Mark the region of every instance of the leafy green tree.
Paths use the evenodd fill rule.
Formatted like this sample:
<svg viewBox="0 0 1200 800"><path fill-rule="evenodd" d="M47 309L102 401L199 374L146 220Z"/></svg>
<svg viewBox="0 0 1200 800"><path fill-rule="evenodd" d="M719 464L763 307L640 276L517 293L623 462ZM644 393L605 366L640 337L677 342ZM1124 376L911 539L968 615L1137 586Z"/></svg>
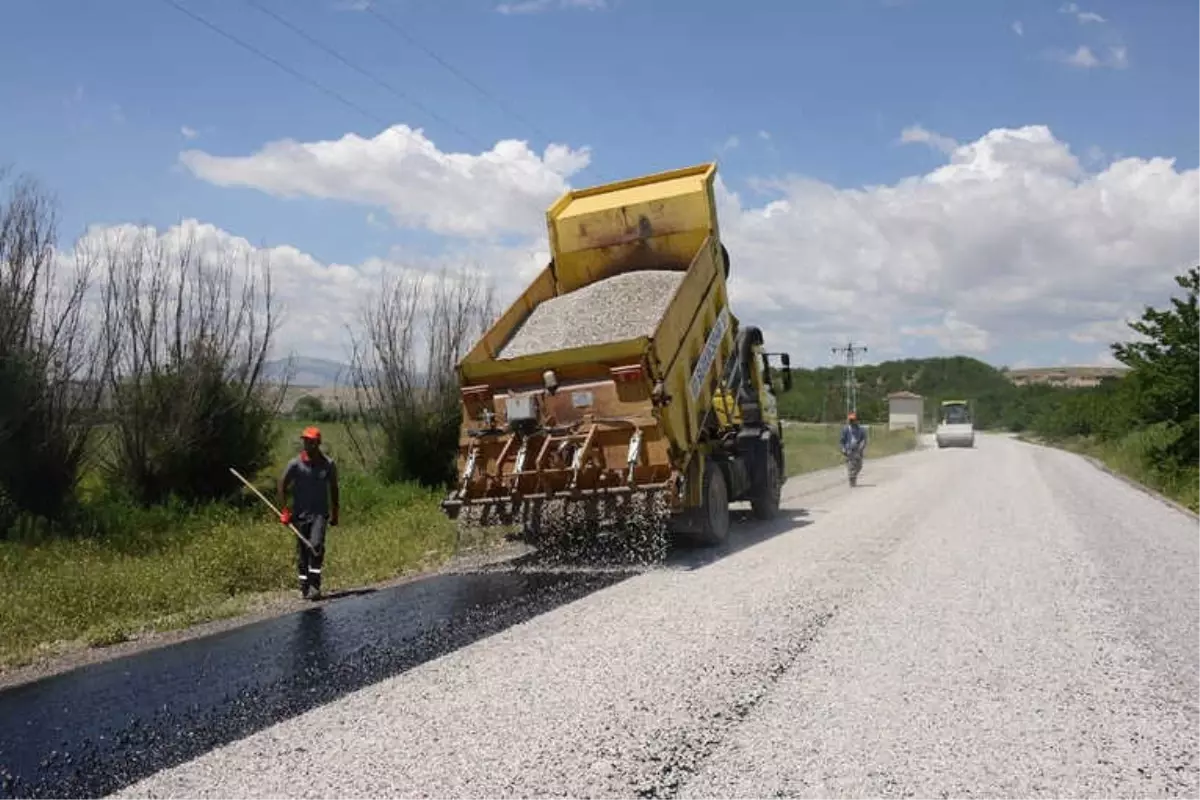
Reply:
<svg viewBox="0 0 1200 800"><path fill-rule="evenodd" d="M325 409L324 405L320 399L311 395L304 395L296 401L293 407L293 415L298 418L319 421L324 421L325 415Z"/></svg>
<svg viewBox="0 0 1200 800"><path fill-rule="evenodd" d="M1200 265L1175 278L1177 284L1186 291L1183 298L1173 297L1169 309L1146 308L1140 320L1130 323L1131 328L1144 337L1144 341L1113 344L1112 350L1116 358L1131 368L1133 402L1138 421L1146 425L1165 424L1176 430L1177 438L1164 454L1180 464L1195 465L1200 454L1200 339L1198 321L1197 298L1200 293Z"/></svg>

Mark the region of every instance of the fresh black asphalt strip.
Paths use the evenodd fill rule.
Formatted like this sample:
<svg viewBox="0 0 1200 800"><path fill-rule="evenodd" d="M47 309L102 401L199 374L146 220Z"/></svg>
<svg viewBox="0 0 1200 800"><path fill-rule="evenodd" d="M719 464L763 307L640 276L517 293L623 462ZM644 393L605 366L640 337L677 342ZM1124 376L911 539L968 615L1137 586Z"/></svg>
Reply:
<svg viewBox="0 0 1200 800"><path fill-rule="evenodd" d="M435 658L633 575L619 570L592 573L504 571L438 575L214 635L86 667L0 692L0 797L99 797L201 754Z"/></svg>

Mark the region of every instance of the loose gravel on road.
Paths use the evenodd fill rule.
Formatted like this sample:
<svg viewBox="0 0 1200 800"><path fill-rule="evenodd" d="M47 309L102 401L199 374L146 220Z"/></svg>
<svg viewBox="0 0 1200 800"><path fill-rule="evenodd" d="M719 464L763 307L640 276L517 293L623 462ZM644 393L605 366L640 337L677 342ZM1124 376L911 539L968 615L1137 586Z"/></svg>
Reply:
<svg viewBox="0 0 1200 800"><path fill-rule="evenodd" d="M1197 751L1197 534L1195 521L1070 456L994 437L980 437L975 449L918 452L866 464L858 490L849 490L840 471L797 478L784 491L784 520L735 528L734 535L755 543L709 563L648 571L125 788L126 797L524 796L683 797L768 796L1196 796L1200 791Z"/></svg>
<svg viewBox="0 0 1200 800"><path fill-rule="evenodd" d="M686 273L678 270L643 270L619 274L544 301L535 307L498 354L503 360L555 350L603 344L644 336L651 336Z"/></svg>

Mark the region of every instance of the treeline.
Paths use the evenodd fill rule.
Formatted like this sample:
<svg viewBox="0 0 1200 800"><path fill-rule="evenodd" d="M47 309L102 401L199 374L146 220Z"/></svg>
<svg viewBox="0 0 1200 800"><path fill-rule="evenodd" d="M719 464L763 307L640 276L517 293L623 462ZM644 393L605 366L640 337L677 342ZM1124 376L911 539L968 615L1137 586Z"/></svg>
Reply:
<svg viewBox="0 0 1200 800"><path fill-rule="evenodd" d="M865 421L886 422L888 415L888 395L897 391L910 391L923 396L926 415L931 421L941 400L965 397L976 399L978 424L989 427L999 426L1016 388L1001 371L973 358L959 356L947 358L909 359L859 366L856 370L858 414ZM780 395L779 408L783 415L797 420L813 422L836 422L844 419L846 370L842 367L825 367L811 370L793 369L793 391Z"/></svg>
<svg viewBox="0 0 1200 800"><path fill-rule="evenodd" d="M281 320L269 261L263 253L186 235L170 241L150 229L81 238L66 252L59 246L55 203L36 180L0 172L0 446L7 455L0 467L0 539L22 532L98 533L121 520L106 512L121 504L174 507L233 500L241 490L229 467L251 477L271 463L277 433L276 422L286 386L267 382L263 368ZM338 413L372 417L354 440L360 456L386 480L437 484L450 474L458 424L453 366L494 313L491 289L476 277L397 275L365 306L355 340L352 376L359 407ZM417 386L418 373L444 376Z"/></svg>
<svg viewBox="0 0 1200 800"><path fill-rule="evenodd" d="M889 415L889 395L900 390L922 395L925 427L936 425L941 401L967 399L973 403L975 427L1019 432L1031 429L1045 411L1067 398L1089 393L1090 389L1073 389L1041 384L1015 385L1002 370L970 357L957 356L943 358L911 359L857 367L857 408L860 419L873 423L886 423ZM843 367L793 370L793 390L779 395L779 411L788 418L810 422L841 422L845 408L845 372ZM1100 385L1106 386L1116 379L1103 378Z"/></svg>
<svg viewBox="0 0 1200 800"><path fill-rule="evenodd" d="M1098 386L1077 389L1041 384L1015 386L1004 371L967 356L885 362L857 368L858 386L858 416L865 422L883 423L888 421L888 394L898 391L910 391L924 397L924 428L935 426L942 401L965 398L973 404L975 427L1001 431L1037 433L1041 435L1091 435L1103 431L1118 431L1124 418L1118 411L1123 379L1103 378ZM840 422L845 413L845 373L840 367L793 371L793 390L779 396L780 413L792 419L809 422Z"/></svg>

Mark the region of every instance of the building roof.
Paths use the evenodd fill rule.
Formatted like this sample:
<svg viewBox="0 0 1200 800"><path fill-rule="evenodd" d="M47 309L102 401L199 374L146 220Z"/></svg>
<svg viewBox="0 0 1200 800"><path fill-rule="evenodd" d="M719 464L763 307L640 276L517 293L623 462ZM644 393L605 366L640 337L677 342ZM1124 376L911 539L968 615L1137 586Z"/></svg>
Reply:
<svg viewBox="0 0 1200 800"><path fill-rule="evenodd" d="M906 391L898 391L889 394L887 399L924 399L921 395Z"/></svg>

